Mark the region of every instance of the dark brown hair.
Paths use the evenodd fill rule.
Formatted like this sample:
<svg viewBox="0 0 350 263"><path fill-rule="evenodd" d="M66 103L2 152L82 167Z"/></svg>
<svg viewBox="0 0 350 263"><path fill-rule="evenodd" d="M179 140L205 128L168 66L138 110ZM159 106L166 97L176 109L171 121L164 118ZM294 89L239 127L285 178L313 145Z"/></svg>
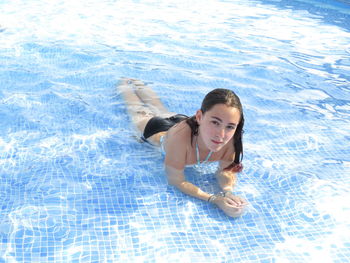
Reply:
<svg viewBox="0 0 350 263"><path fill-rule="evenodd" d="M235 154L235 158L233 163L226 169L231 169L235 166L240 165L240 163L243 158L243 147L242 138L244 122L244 118L242 105L239 98L233 91L226 89L214 89L206 95L203 100L200 111L201 110L203 114L208 111L217 104L223 104L227 106L236 108L241 112L240 120L237 126L235 133L233 137L233 143ZM191 140L193 143L193 137L198 135L198 129L199 125L194 115L186 120L186 123L190 126L191 130Z"/></svg>

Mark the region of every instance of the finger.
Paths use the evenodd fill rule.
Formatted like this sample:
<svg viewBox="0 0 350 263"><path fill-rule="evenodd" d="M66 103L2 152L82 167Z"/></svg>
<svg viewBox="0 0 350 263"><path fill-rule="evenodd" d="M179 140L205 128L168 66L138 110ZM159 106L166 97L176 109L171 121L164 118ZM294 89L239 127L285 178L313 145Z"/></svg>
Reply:
<svg viewBox="0 0 350 263"><path fill-rule="evenodd" d="M224 199L229 203L235 206L238 206L239 205L239 201L238 203L237 200L229 198Z"/></svg>
<svg viewBox="0 0 350 263"><path fill-rule="evenodd" d="M237 205L237 207L242 208L246 205L248 204L245 200L240 198L236 198L235 201Z"/></svg>
<svg viewBox="0 0 350 263"><path fill-rule="evenodd" d="M231 195L232 196L228 196L226 197L238 204L240 203L240 199L235 196Z"/></svg>
<svg viewBox="0 0 350 263"><path fill-rule="evenodd" d="M246 205L247 203L243 198L237 197L236 198L238 199L236 199L239 204L242 205Z"/></svg>
<svg viewBox="0 0 350 263"><path fill-rule="evenodd" d="M243 206L237 203L235 203L233 202L231 206L230 204L230 207L235 209L239 209L243 208Z"/></svg>
<svg viewBox="0 0 350 263"><path fill-rule="evenodd" d="M240 199L241 198L239 198L235 196L235 197L232 198L231 200L232 200L236 203L240 205L242 203Z"/></svg>
<svg viewBox="0 0 350 263"><path fill-rule="evenodd" d="M245 199L241 199L242 205L248 205L248 203Z"/></svg>
<svg viewBox="0 0 350 263"><path fill-rule="evenodd" d="M229 199L227 199L226 198L225 203L232 208L236 208L240 206L238 203L233 200Z"/></svg>
<svg viewBox="0 0 350 263"><path fill-rule="evenodd" d="M239 200L239 203L241 206L245 204L244 203L243 200Z"/></svg>
<svg viewBox="0 0 350 263"><path fill-rule="evenodd" d="M225 202L227 205L234 207L238 206L237 205L235 202L230 199L226 199Z"/></svg>

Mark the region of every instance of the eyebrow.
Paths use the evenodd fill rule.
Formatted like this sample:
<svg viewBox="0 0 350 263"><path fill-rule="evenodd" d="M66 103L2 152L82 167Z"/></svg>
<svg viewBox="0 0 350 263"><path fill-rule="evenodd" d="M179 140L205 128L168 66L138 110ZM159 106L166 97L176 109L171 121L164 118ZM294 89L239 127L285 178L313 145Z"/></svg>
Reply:
<svg viewBox="0 0 350 263"><path fill-rule="evenodd" d="M221 122L223 122L220 118L215 116L211 116L211 118L215 119ZM237 126L237 124L233 123L227 123L230 125Z"/></svg>

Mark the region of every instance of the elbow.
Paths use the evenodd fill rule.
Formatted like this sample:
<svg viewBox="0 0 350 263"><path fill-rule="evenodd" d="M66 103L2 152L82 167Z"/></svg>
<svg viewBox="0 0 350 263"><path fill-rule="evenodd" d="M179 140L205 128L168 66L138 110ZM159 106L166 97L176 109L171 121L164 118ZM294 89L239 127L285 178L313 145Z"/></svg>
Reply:
<svg viewBox="0 0 350 263"><path fill-rule="evenodd" d="M168 185L173 186L180 189L182 188L184 183L186 182L184 181L173 179L168 178Z"/></svg>
<svg viewBox="0 0 350 263"><path fill-rule="evenodd" d="M178 187L179 185L179 184L178 180L168 179L167 182L168 180L168 185Z"/></svg>
<svg viewBox="0 0 350 263"><path fill-rule="evenodd" d="M173 186L175 186L175 184L174 180L169 179L167 180L168 184L168 185Z"/></svg>

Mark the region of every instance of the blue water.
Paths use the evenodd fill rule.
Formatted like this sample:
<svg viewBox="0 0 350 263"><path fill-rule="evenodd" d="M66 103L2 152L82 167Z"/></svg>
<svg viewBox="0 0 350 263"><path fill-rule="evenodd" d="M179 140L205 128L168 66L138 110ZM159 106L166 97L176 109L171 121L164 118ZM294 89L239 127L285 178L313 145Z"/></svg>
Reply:
<svg viewBox="0 0 350 263"><path fill-rule="evenodd" d="M33 0L3 1L0 8L0 262L265 262L350 262L350 177L350 2L345 0L255 1L250 0L164 1L61 0L55 1ZM139 142L137 134L126 113L125 104L114 87L122 76L141 79L156 91L166 106L172 111L191 115L197 110L204 95L213 88L231 88L239 95L244 106L246 121L244 140L244 168L235 192L248 200L250 204L242 218L232 219L212 205L185 195L167 185L164 175L162 156L158 150ZM219 190L213 174L215 164L202 170L186 169L186 178L212 194Z"/></svg>

